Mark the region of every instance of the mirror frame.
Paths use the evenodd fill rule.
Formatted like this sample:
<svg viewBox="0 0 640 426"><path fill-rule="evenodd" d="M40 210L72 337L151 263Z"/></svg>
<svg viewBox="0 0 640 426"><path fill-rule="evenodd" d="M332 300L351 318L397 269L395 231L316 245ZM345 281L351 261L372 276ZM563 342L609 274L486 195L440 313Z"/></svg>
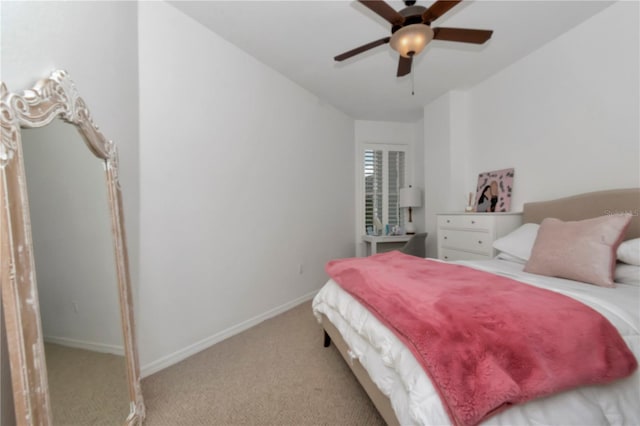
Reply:
<svg viewBox="0 0 640 426"><path fill-rule="evenodd" d="M116 145L106 138L94 123L85 102L79 95L73 82L66 71L56 69L49 77L37 82L34 87L19 94L9 92L4 83L0 81L0 121L1 129L0 152L0 280L16 419L18 425L51 425L52 421L43 338L36 281L32 239L20 129L42 127L59 118L75 126L92 153L104 161L115 256L117 281L127 374L130 410L123 424L130 425L141 424L146 414L142 394L133 305L120 183L118 177L118 157Z"/></svg>

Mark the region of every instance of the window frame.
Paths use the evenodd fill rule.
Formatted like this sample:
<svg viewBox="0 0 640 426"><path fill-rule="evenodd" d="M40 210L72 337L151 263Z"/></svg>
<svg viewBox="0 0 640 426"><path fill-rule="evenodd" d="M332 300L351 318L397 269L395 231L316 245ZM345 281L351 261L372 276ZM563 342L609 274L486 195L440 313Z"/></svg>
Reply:
<svg viewBox="0 0 640 426"><path fill-rule="evenodd" d="M383 217L379 219L385 224L388 223L388 213L389 190L388 186L389 164L388 155L389 151L399 151L404 152L404 182L405 186L409 185L412 174L412 148L410 144L402 143L379 143L361 142L358 151L358 166L356 170L356 179L358 198L356 212L357 215L356 220L357 239L360 239L366 232L365 226L366 220L365 216L366 212L365 163L365 154L366 150L380 150L384 152L383 157L383 181L382 185L383 193Z"/></svg>

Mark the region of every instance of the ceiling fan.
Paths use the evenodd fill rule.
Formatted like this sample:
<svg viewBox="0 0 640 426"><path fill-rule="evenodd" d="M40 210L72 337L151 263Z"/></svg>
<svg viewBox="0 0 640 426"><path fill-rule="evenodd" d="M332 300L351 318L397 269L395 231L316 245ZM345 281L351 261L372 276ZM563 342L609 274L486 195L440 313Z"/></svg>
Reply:
<svg viewBox="0 0 640 426"><path fill-rule="evenodd" d="M458 4L462 0L438 0L428 8L417 5L415 0L404 0L406 7L398 12L382 0L357 0L362 4L392 24L391 31L392 35L369 43L335 56L335 61L341 61L381 45L389 43L394 50L398 51L400 55L397 73L398 78L411 73L412 60L414 56L420 53L432 39L467 43L482 44L488 41L494 31L488 30L439 27L431 29L431 23Z"/></svg>

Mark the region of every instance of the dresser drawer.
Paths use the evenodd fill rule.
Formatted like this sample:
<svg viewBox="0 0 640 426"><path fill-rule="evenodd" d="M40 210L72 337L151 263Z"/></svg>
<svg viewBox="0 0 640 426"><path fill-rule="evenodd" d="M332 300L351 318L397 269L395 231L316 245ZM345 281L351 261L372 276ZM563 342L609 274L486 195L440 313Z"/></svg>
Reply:
<svg viewBox="0 0 640 426"><path fill-rule="evenodd" d="M444 248L455 249L460 249L468 251L472 251L488 255L492 255L492 236L487 232L481 232L477 231L473 232L469 231L457 230L442 228L438 235L439 241L439 245Z"/></svg>
<svg viewBox="0 0 640 426"><path fill-rule="evenodd" d="M490 259L497 254L497 250L492 247L494 240L503 236L520 226L522 221L520 213L442 213L437 215L437 234L438 258L445 260L481 260Z"/></svg>
<svg viewBox="0 0 640 426"><path fill-rule="evenodd" d="M456 228L474 230L490 230L493 226L494 222L494 218L490 216L474 215L438 215L438 228Z"/></svg>
<svg viewBox="0 0 640 426"><path fill-rule="evenodd" d="M458 250L448 249L442 248L439 254L439 259L447 261L468 260L490 260L491 256L487 254L481 254L462 251Z"/></svg>

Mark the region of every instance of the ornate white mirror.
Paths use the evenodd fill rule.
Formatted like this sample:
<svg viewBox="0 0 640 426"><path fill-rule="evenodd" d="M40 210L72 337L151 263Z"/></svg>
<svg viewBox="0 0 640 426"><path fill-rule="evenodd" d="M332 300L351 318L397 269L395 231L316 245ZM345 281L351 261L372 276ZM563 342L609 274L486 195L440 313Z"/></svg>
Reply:
<svg viewBox="0 0 640 426"><path fill-rule="evenodd" d="M109 423L140 424L144 418L145 411L142 397L120 185L118 179L118 160L116 147L96 127L86 106L68 75L63 71L56 71L23 93L11 93L0 83L0 112L2 135L0 144L0 252L2 300L17 424L42 425L70 423L81 424L96 423L85 416L91 403L108 413L96 420ZM73 380L88 380L95 377L96 383L77 383ZM92 389L92 396L82 391L84 385Z"/></svg>

